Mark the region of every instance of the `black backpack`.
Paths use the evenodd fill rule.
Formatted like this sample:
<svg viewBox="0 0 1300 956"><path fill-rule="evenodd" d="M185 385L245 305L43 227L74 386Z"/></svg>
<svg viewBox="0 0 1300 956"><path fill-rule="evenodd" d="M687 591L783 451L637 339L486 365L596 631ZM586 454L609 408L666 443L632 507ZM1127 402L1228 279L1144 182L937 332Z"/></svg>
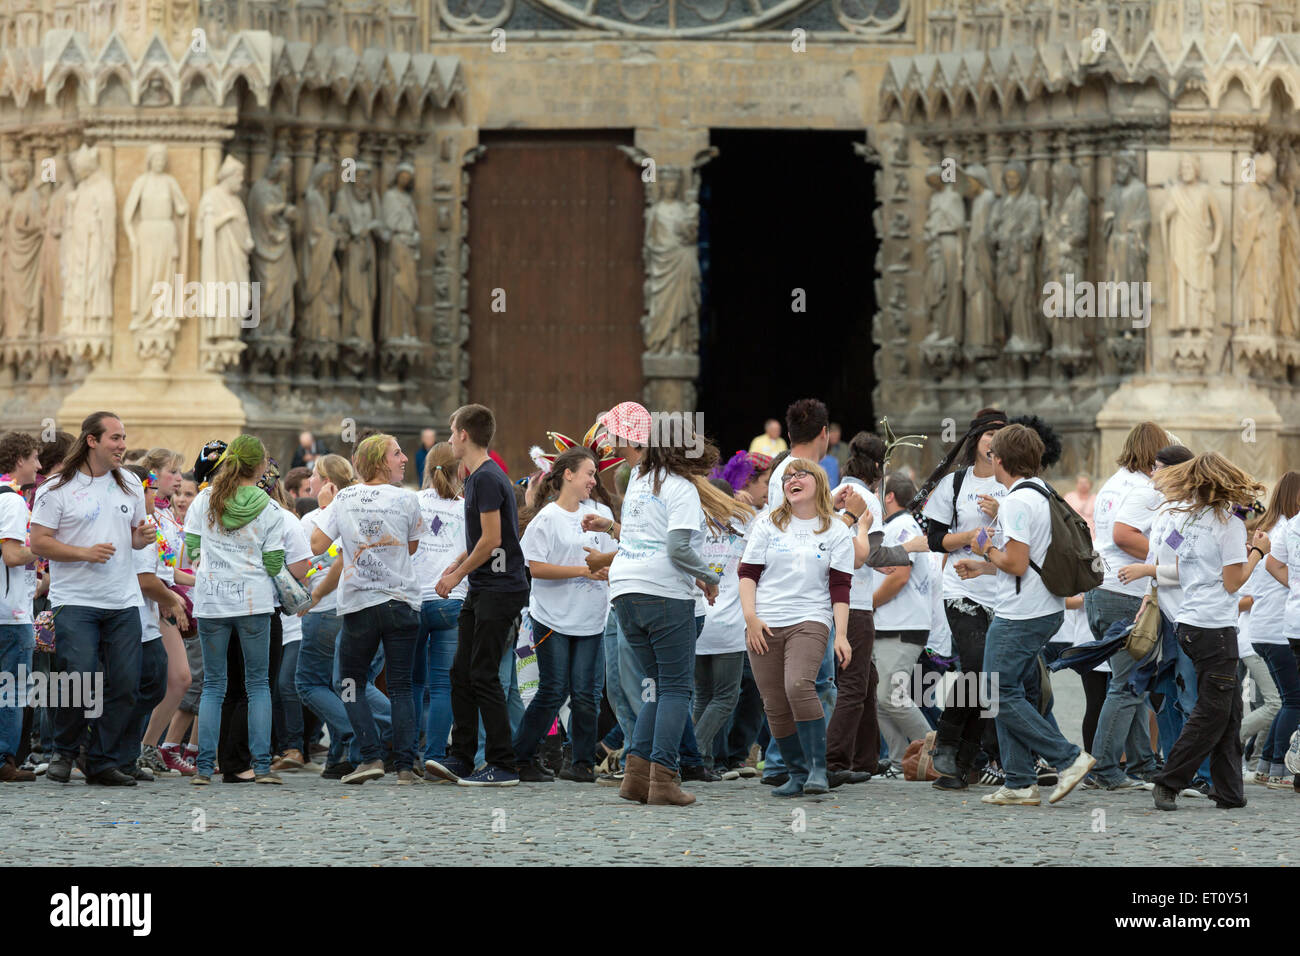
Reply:
<svg viewBox="0 0 1300 956"><path fill-rule="evenodd" d="M1102 560L1093 546L1091 536L1086 522L1050 485L1044 486L1028 480L1014 490L1029 486L1048 499L1051 525L1051 540L1041 568L1031 560L1029 564L1039 575L1049 592L1059 597L1071 597L1098 587L1104 578ZM1020 592L1020 576L1016 577L1016 592Z"/></svg>

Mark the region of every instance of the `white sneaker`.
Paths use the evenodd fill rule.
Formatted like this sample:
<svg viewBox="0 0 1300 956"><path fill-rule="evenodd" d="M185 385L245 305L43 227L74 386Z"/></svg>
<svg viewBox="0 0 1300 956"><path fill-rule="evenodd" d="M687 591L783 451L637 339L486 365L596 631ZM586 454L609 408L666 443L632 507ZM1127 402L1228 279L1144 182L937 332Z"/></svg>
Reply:
<svg viewBox="0 0 1300 956"><path fill-rule="evenodd" d="M721 774L721 780L727 781L740 779L740 773L738 769L729 769Z"/></svg>
<svg viewBox="0 0 1300 956"><path fill-rule="evenodd" d="M1049 803L1054 804L1058 802L1070 793L1079 782L1083 780L1096 763L1096 759L1085 751L1081 751L1079 755L1071 765L1060 772L1058 784L1049 798Z"/></svg>
<svg viewBox="0 0 1300 956"><path fill-rule="evenodd" d="M1036 806L1040 805L1039 787L1035 784L1022 789L1014 789L1003 786L996 791L981 798L981 802L994 805L1017 805Z"/></svg>
<svg viewBox="0 0 1300 956"><path fill-rule="evenodd" d="M1142 790L1149 791L1154 790L1154 783L1146 782L1130 777L1126 777L1124 781L1112 787L1105 788L1111 791Z"/></svg>

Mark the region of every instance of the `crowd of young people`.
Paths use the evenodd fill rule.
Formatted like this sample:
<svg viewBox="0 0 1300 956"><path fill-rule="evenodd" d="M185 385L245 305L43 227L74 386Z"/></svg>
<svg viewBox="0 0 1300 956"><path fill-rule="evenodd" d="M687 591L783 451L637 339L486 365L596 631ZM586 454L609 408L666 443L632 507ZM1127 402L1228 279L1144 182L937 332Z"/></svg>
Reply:
<svg viewBox="0 0 1300 956"><path fill-rule="evenodd" d="M398 782L496 786L567 781L618 786L620 798L658 806L695 803L683 786L759 775L775 797L799 797L895 774L920 739L944 792L988 785L984 804L1038 805L1043 784L1054 804L1077 787L1145 791L1166 811L1182 796L1207 796L1223 809L1246 805L1244 780L1293 792L1300 691L1300 473L1286 473L1265 503L1263 486L1216 452L1194 454L1154 422L1136 425L1083 519L1041 477L1060 457L1060 442L1042 419L983 408L918 490L910 469L887 469L891 448L869 430L834 449L826 406L805 398L786 410L787 452L740 451L725 460L711 444L654 442L649 411L630 401L602 414L581 443L555 436L559 455L534 454L534 473L513 484L491 450L497 422L488 407L467 404L450 416L448 442L421 444L422 474L413 477L398 440L386 434L363 435L350 458L323 451L285 477L252 434L206 444L189 472L175 450L127 451L126 424L104 411L49 443L15 431L0 437L0 538L6 570L0 672L94 678L98 704L0 698L0 782L54 781L130 787L172 773L191 781L284 785L286 772L312 772L353 786L393 773ZM1052 712L1049 667L1077 669L1087 698L1082 747L1065 738ZM1158 613L1155 649L1135 657L1129 634ZM946 669L940 701L926 700L920 674ZM614 495L601 476L622 464L625 481ZM536 680L519 681L523 661L535 661ZM1245 715L1242 674L1255 692Z"/></svg>

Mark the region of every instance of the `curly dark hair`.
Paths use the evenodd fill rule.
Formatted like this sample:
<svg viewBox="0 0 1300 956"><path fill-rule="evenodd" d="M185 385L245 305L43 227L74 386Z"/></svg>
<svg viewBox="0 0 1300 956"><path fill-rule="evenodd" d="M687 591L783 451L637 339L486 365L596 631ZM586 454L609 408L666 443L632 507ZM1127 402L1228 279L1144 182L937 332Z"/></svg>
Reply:
<svg viewBox="0 0 1300 956"><path fill-rule="evenodd" d="M18 462L41 450L42 445L36 438L24 432L13 431L0 436L0 473L10 473L17 466Z"/></svg>
<svg viewBox="0 0 1300 956"><path fill-rule="evenodd" d="M792 447L815 440L829 424L828 410L824 403L814 398L805 398L794 402L787 408L786 423Z"/></svg>
<svg viewBox="0 0 1300 956"><path fill-rule="evenodd" d="M56 431L54 440L43 444L40 456L40 474L48 475L61 465L76 441L76 437L67 431Z"/></svg>

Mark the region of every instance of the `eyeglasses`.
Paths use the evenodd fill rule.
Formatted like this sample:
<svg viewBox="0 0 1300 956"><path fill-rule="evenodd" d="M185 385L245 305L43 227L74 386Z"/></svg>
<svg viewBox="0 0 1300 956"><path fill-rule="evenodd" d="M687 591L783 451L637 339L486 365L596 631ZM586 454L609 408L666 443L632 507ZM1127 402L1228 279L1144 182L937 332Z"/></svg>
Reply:
<svg viewBox="0 0 1300 956"><path fill-rule="evenodd" d="M782 478L782 485L784 486L795 480L809 477L809 473L805 471L795 471L793 472L787 472Z"/></svg>

